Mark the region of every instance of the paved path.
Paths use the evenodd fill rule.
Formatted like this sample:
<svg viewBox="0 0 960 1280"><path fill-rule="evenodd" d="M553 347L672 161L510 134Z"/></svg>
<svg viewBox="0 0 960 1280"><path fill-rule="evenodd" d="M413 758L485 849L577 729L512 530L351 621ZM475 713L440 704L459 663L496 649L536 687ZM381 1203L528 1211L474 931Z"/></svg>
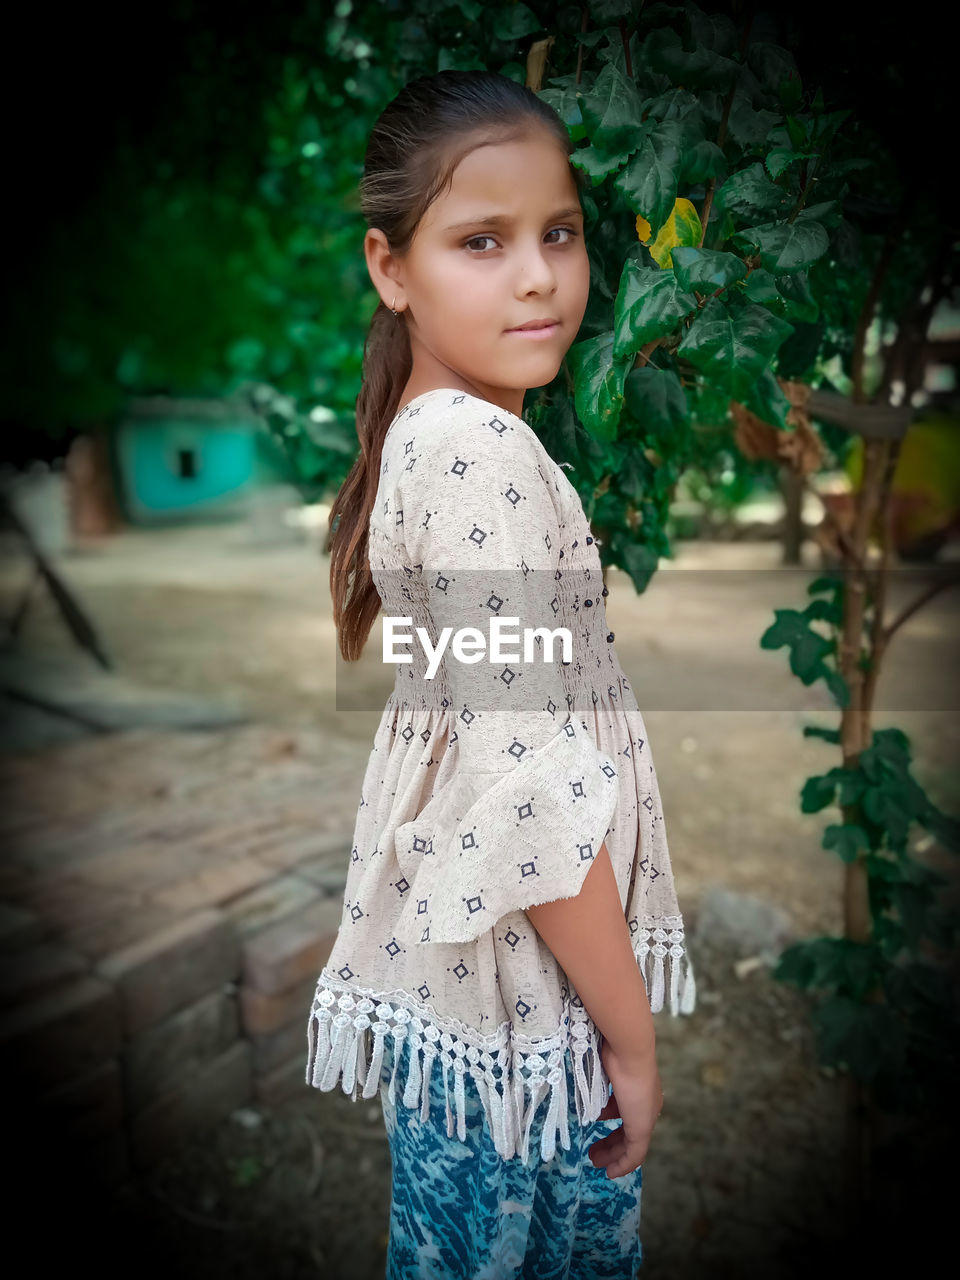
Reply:
<svg viewBox="0 0 960 1280"><path fill-rule="evenodd" d="M302 915L337 910L366 756L388 687L377 659L377 628L360 664L338 662L330 609L327 561L309 543L257 548L233 525L132 531L60 559L60 566L89 611L118 674L103 677L75 647L42 593L30 607L19 654L0 664L9 688L41 696L15 703L0 749L0 829L8 855L0 865L0 944L7 952L0 1002L16 1013L189 918L228 916L248 939ZM804 608L807 572L779 569L774 544L679 545L676 563L664 566L642 598L616 570L610 574L609 618L649 731L663 797L680 898L692 927L703 895L717 884L776 904L788 912L799 935L841 929L841 865L820 848L821 816L799 814L796 798L805 778L836 763L830 747L801 735L804 724L837 722L821 686L806 689L789 673L786 651L762 652L757 644L777 608ZM720 959L698 968L699 1015L681 1025L661 1024L659 1059L672 1103L652 1154L645 1234L651 1279L695 1245L704 1264L735 1247L736 1232L771 1233L800 1181L833 1161L816 1142L829 1141L836 1097L814 1068L803 1004L755 970L741 979ZM942 807L954 810L959 731L954 654L958 600L948 592L902 630L891 653L876 725L897 724L912 737L918 778ZM332 1137L319 1190L303 1207L313 1257L358 1259L356 1239L336 1235L344 1182L363 1169L372 1201L361 1232L372 1276L384 1219L384 1148L370 1148L370 1108L304 1089L291 1106ZM260 1042L261 1066L282 1096L281 1052L302 1054L303 975L285 991L287 1023ZM8 608L27 570L7 554L0 559L0 598ZM896 605L912 597L919 575L912 570L893 585ZM191 1027L177 1032L199 1036L210 997L195 997ZM736 1223L754 1174L765 1193ZM250 1016L277 1017L278 1006L251 1000ZM804 1157L797 1134L820 1134Z"/></svg>

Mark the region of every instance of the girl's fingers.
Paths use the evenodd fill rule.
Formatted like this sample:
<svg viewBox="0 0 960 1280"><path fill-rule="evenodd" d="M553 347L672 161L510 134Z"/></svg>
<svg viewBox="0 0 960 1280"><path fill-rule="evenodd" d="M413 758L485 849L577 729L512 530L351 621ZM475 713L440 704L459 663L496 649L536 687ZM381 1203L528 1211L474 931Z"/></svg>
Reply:
<svg viewBox="0 0 960 1280"><path fill-rule="evenodd" d="M597 1169L605 1169L610 1177L622 1176L640 1167L647 1154L648 1144L633 1143L628 1145L623 1136L623 1126L591 1145L588 1152L591 1161Z"/></svg>
<svg viewBox="0 0 960 1280"><path fill-rule="evenodd" d="M646 1153L624 1151L620 1153L605 1166L608 1177L614 1177L623 1176L641 1167Z"/></svg>
<svg viewBox="0 0 960 1280"><path fill-rule="evenodd" d="M620 1112L615 1095L611 1095L600 1112L597 1118L601 1120L620 1118Z"/></svg>
<svg viewBox="0 0 960 1280"><path fill-rule="evenodd" d="M595 1165L599 1167L605 1167L616 1155L620 1145L619 1130L617 1130L594 1143L588 1148L588 1154Z"/></svg>
<svg viewBox="0 0 960 1280"><path fill-rule="evenodd" d="M621 1127L593 1144L589 1149L590 1157L598 1167L606 1167L610 1162L619 1158L625 1148L622 1138L622 1127Z"/></svg>

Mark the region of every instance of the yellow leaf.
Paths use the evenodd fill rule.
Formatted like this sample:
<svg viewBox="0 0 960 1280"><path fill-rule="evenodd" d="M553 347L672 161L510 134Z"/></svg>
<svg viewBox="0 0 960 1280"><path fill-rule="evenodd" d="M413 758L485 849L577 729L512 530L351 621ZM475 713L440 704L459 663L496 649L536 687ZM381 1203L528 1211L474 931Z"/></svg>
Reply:
<svg viewBox="0 0 960 1280"><path fill-rule="evenodd" d="M670 216L663 225L654 243L649 247L651 255L662 269L672 268L672 249L679 246L698 247L702 233L702 226L696 208L687 198L677 198Z"/></svg>
<svg viewBox="0 0 960 1280"><path fill-rule="evenodd" d="M652 228L649 221L642 217L642 215L638 215L636 221L636 228L638 237L641 242L645 244L650 240Z"/></svg>

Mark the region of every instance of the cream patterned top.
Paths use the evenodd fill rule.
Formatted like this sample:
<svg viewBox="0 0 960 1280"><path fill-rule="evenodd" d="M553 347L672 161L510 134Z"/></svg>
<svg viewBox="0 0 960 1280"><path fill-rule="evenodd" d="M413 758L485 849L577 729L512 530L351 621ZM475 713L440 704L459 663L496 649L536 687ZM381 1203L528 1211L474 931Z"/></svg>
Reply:
<svg viewBox="0 0 960 1280"><path fill-rule="evenodd" d="M501 1156L528 1161L531 1120L542 1103L549 1108L539 1155L549 1161L557 1139L568 1149L563 1056L570 1053L578 1084L575 1119L583 1125L597 1118L609 1087L599 1054L600 1034L566 975L529 921L525 907L576 895L605 840L652 1011L692 1012L696 987L674 886L657 780L642 717L619 662L606 618L599 554L578 494L526 422L489 401L442 387L418 396L400 410L384 437L378 492L369 523L369 560L384 612L407 637L396 648L410 659L399 664L363 777L338 936L319 979L308 1022L307 1084L371 1098L378 1088L385 1036L395 1040L394 1077L401 1039L412 1036L411 1072L402 1100L424 1113L430 1069L439 1056L445 1082L454 1071L457 1134L465 1138L461 1099L465 1077L478 1090ZM550 649L549 631L568 630L570 650ZM492 625L501 627L500 652L493 651ZM446 630L448 647L434 655Z"/></svg>

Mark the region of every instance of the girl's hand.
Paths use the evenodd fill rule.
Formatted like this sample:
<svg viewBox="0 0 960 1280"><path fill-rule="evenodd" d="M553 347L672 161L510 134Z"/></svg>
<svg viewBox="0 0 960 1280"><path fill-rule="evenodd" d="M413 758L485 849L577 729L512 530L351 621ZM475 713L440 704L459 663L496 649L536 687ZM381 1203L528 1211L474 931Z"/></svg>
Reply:
<svg viewBox="0 0 960 1280"><path fill-rule="evenodd" d="M591 1145L588 1155L596 1168L606 1168L608 1177L621 1177L639 1168L646 1157L652 1132L663 1106L664 1097L654 1051L646 1061L630 1063L618 1059L609 1043L603 1039L600 1052L603 1065L614 1091L601 1111L598 1119L622 1118L622 1125Z"/></svg>

